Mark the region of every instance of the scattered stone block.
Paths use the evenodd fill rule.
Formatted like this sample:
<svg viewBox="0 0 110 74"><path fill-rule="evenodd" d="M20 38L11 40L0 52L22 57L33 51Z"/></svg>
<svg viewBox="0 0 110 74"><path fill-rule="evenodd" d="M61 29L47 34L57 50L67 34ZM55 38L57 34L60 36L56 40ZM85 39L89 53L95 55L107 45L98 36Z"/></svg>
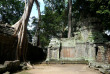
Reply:
<svg viewBox="0 0 110 74"><path fill-rule="evenodd" d="M102 68L106 70L109 70L110 68L110 66L106 64L101 65Z"/></svg>
<svg viewBox="0 0 110 74"><path fill-rule="evenodd" d="M100 72L105 74L106 71L104 70L106 69L100 68L99 69Z"/></svg>
<svg viewBox="0 0 110 74"><path fill-rule="evenodd" d="M13 62L11 61L5 61L4 66L6 66L7 71L10 71L12 67Z"/></svg>
<svg viewBox="0 0 110 74"><path fill-rule="evenodd" d="M10 74L10 72L6 71L8 72L2 73L5 74Z"/></svg>
<svg viewBox="0 0 110 74"><path fill-rule="evenodd" d="M5 71L14 72L18 70L19 70L20 66L20 61L18 60L14 60L16 61L5 61L4 65L0 65L0 74L3 73L5 74L4 72L6 72L6 74L8 74L9 74L9 73Z"/></svg>
<svg viewBox="0 0 110 74"><path fill-rule="evenodd" d="M110 70L107 70L106 74L110 74Z"/></svg>
<svg viewBox="0 0 110 74"><path fill-rule="evenodd" d="M6 66L2 65L0 65L0 74L4 72L6 70Z"/></svg>
<svg viewBox="0 0 110 74"><path fill-rule="evenodd" d="M24 70L34 69L34 67L28 62L24 62L21 64L20 65L23 71Z"/></svg>

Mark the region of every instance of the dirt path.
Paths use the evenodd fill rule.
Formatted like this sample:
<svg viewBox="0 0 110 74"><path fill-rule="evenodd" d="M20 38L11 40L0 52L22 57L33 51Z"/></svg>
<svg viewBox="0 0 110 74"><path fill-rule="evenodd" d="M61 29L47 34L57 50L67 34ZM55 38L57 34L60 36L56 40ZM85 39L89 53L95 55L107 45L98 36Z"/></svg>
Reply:
<svg viewBox="0 0 110 74"><path fill-rule="evenodd" d="M38 65L34 66L35 69L25 71L28 73L23 72L25 73L22 72L17 74L102 74L100 72L92 69L88 68L88 65L78 64L62 64L64 65L60 64L51 64L47 65L45 64L41 64L43 65Z"/></svg>

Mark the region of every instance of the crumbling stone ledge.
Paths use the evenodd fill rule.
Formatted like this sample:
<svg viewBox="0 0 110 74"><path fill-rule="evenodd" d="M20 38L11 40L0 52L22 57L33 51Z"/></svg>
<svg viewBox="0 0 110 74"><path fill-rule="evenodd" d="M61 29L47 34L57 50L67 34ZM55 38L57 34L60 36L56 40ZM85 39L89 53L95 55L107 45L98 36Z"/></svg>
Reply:
<svg viewBox="0 0 110 74"><path fill-rule="evenodd" d="M0 24L0 35L11 36L14 34L15 30L14 28L9 25L5 24Z"/></svg>
<svg viewBox="0 0 110 74"><path fill-rule="evenodd" d="M16 54L16 50L17 42L18 39L16 35L14 36L15 29L9 25L5 24L0 24L0 63L2 63L2 65L5 61L9 60L8 61L16 60L16 56L15 58Z"/></svg>
<svg viewBox="0 0 110 74"><path fill-rule="evenodd" d="M0 74L6 74L4 73L9 74L22 70L26 70L33 69L35 68L28 62L21 62L18 60L14 60L16 61L5 61L4 64L0 64Z"/></svg>
<svg viewBox="0 0 110 74"><path fill-rule="evenodd" d="M89 62L89 67L100 71L101 73L106 74L110 74L110 64L108 64L97 62Z"/></svg>
<svg viewBox="0 0 110 74"><path fill-rule="evenodd" d="M4 61L6 62L2 65L0 65L0 74L7 72L7 71L12 72L17 71L19 69L20 65L20 61L18 60L14 60L16 61Z"/></svg>

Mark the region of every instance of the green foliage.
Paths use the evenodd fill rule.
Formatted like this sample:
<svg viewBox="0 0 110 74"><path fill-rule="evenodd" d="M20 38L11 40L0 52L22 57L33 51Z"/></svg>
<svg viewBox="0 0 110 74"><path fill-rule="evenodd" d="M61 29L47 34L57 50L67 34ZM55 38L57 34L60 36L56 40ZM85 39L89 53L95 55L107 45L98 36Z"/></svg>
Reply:
<svg viewBox="0 0 110 74"><path fill-rule="evenodd" d="M67 32L66 25L67 27L68 16L67 18L68 12L68 4L67 0L52 0L54 1L49 0L45 0L45 9L44 14L46 14L42 16L42 19L43 23L41 27L42 31L43 30L42 34L44 34L43 36L45 37L43 38L46 43L46 41L49 42L48 40L52 37L56 37L58 38L62 37L66 37L67 33L65 32ZM72 10L72 20L74 17L76 22L80 20L81 18L94 17L98 18L100 20L100 24L102 29L102 31L110 28L110 21L109 23L110 17L110 0L73 0L72 7L73 7ZM93 39L96 39L96 34L94 34L94 38L92 35ZM60 36L61 34L65 34L61 36ZM71 24L74 26L76 25ZM99 33L98 36L100 36ZM73 23L75 23L74 21ZM44 39L45 38L47 39Z"/></svg>
<svg viewBox="0 0 110 74"><path fill-rule="evenodd" d="M62 15L61 16L58 12L54 12L47 7L46 6L45 15L42 15L42 24L40 26L41 32L40 33L40 37L41 35L40 39L42 43L43 44L47 44L48 46L49 39L53 37L62 38L60 37L65 37L66 35L66 33L64 33L68 30L65 30L66 26L66 24L65 17L66 19L64 12L61 12Z"/></svg>
<svg viewBox="0 0 110 74"><path fill-rule="evenodd" d="M67 22L67 9L65 3L67 2L64 0L56 0L50 1L51 0L46 0L44 1L46 5L45 4L45 9L43 13L46 14L41 16L41 22L42 20L41 25L39 25L40 30L39 34L40 32L40 43L42 47L44 47L48 45L50 41L49 39L51 39L53 37L61 38L62 37L66 37L67 35L67 28L66 30ZM35 23L35 21L32 22ZM36 18L35 20L37 20Z"/></svg>
<svg viewBox="0 0 110 74"><path fill-rule="evenodd" d="M68 36L67 35L67 22L68 16L67 18L68 14L68 0L45 0L44 3L45 1L45 6L44 15L41 16L42 24L41 22L40 29L40 38L42 46L48 45L49 41L50 38L55 37L59 38L64 37ZM76 27L75 23L76 21L77 23L80 19L90 17L95 17L99 19L100 21L100 26L102 30L100 30L101 32L107 29L110 29L110 0L73 0L72 5L72 21L74 21L75 18L75 22L73 22L72 25L72 26ZM101 37L103 40L103 35L99 33L95 34L92 35L95 35L91 37L94 39L98 40L100 39L97 39L97 36Z"/></svg>
<svg viewBox="0 0 110 74"><path fill-rule="evenodd" d="M103 30L102 31L105 29L110 29L110 21L109 23L110 17L110 0L76 0L75 2L74 0L73 8L74 16L76 19L80 19L81 17L84 18L88 17L88 15L91 17L95 17L99 19L101 23L102 24L99 24L103 26Z"/></svg>
<svg viewBox="0 0 110 74"><path fill-rule="evenodd" d="M102 43L107 41L107 40L104 36L104 34L98 31L93 32L90 36L89 34L89 39L88 37L89 41L90 41L93 42L91 41L98 43Z"/></svg>
<svg viewBox="0 0 110 74"><path fill-rule="evenodd" d="M0 0L0 13L2 16L2 22L0 23L4 23L13 24L18 21L18 19L22 16L24 8L24 2L19 0Z"/></svg>

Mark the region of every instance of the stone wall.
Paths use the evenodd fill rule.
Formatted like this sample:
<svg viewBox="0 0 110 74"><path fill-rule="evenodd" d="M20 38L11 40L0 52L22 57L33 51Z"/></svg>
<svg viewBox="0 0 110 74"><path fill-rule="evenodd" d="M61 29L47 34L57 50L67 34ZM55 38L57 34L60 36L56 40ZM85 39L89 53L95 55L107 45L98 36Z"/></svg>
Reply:
<svg viewBox="0 0 110 74"><path fill-rule="evenodd" d="M16 55L16 51L17 37L15 36L13 36L15 29L8 25L2 24L0 24L0 63L4 63L4 61L9 60L15 60Z"/></svg>
<svg viewBox="0 0 110 74"><path fill-rule="evenodd" d="M60 44L61 46L60 41L60 40L56 38L54 38L54 40L53 38L49 44L47 52L47 58L46 59L47 61L52 60L59 60L60 54L59 55L60 48Z"/></svg>
<svg viewBox="0 0 110 74"><path fill-rule="evenodd" d="M104 43L103 45L99 45L97 48L97 50L96 61L92 62L94 61L90 62L89 63L89 67L92 68L93 68L100 71L102 74L110 74L110 43Z"/></svg>
<svg viewBox="0 0 110 74"><path fill-rule="evenodd" d="M53 38L51 39L48 49L48 57L47 57L48 59L47 60L51 59L60 60L73 60L71 61L77 60L81 60L96 61L94 60L100 61L105 60L101 58L104 57L101 55L105 53L101 51L99 47L103 45L106 40L103 36L102 32L100 32L100 22L97 18L91 17L88 18L85 18L78 21L76 25L77 25L76 30L74 33L74 37L72 38L60 38L62 39ZM98 51L97 52L97 47L100 50ZM107 54L109 53L108 51ZM105 51L105 48L104 49Z"/></svg>
<svg viewBox="0 0 110 74"><path fill-rule="evenodd" d="M50 60L61 61L83 61L81 60L89 61L89 62L93 61L101 63L110 64L110 43L93 43L87 42L85 43L81 42L83 43L79 42L75 42L74 39L74 38L69 39L65 38L60 39L54 38L53 37L49 45L47 55L47 60L45 61L52 61Z"/></svg>
<svg viewBox="0 0 110 74"><path fill-rule="evenodd" d="M72 38L62 38L60 39L56 38L52 38L49 45L48 50L48 54L47 61L51 60L52 59L60 61L61 60L67 60L76 61L81 60L94 61L102 63L108 63L109 65L110 61L110 43L106 44L107 40L104 36L102 32L100 31L102 31L100 26L100 22L97 18L91 17L87 18L85 18L78 21L76 24L77 25L76 30L74 33L74 37Z"/></svg>
<svg viewBox="0 0 110 74"><path fill-rule="evenodd" d="M99 62L104 62L105 60L105 51L104 46L98 46L98 50L96 58L97 58L96 61Z"/></svg>
<svg viewBox="0 0 110 74"><path fill-rule="evenodd" d="M106 43L102 45L100 45L99 44L98 49L96 57L96 62L97 62L103 63L110 64L110 44L108 42L106 45Z"/></svg>
<svg viewBox="0 0 110 74"><path fill-rule="evenodd" d="M105 53L105 63L106 63L110 64L110 44L108 44L107 47L107 49Z"/></svg>
<svg viewBox="0 0 110 74"><path fill-rule="evenodd" d="M85 43L81 43L75 42L74 38L69 38L71 39L65 38L59 39L53 38L50 43L49 46L48 50L47 61L52 60L57 60L58 61L62 60L65 61L63 60L74 61L83 61L81 60L90 61L95 61L96 55L95 51L96 53L96 47L95 49L96 45L95 43L91 43L87 42Z"/></svg>

